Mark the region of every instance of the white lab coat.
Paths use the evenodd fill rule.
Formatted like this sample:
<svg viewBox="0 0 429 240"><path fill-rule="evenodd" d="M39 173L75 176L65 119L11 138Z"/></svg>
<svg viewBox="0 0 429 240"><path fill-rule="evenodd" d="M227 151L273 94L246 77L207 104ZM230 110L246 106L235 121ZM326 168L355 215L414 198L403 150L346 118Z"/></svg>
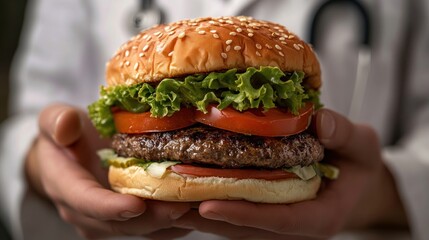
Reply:
<svg viewBox="0 0 429 240"><path fill-rule="evenodd" d="M23 173L23 159L37 131L37 114L43 106L55 101L64 102L83 107L97 99L99 86L104 83L104 64L121 44L131 37L129 29L132 14L136 11L139 2L135 0L124 1L104 0L40 0L30 1L23 36L13 71L11 98L11 117L2 124L0 146L0 201L2 215L13 233L14 239L79 239L72 227L62 222L53 207L27 191ZM429 40L429 28L423 26L415 33L413 42L403 43L407 28L404 23L408 17L405 10L407 0L386 0L368 1L366 5L370 8L374 30L371 68L361 107L352 117L355 121L368 123L376 129L384 145L390 141L394 120L401 116L396 116L398 92L398 60L404 47L409 48L409 69L402 99L402 120L400 127L407 133L397 145L386 149L384 153L386 163L394 175L409 218L413 239L425 239L429 234L429 187L429 103L429 53L427 49ZM357 59L359 32L355 13L346 7L337 7L326 14L322 32L319 53L323 71L322 100L325 106L347 115L353 93ZM165 11L168 22L184 18L241 14L281 23L306 39L311 17L320 1L286 0L257 1L249 0L159 0L158 5ZM387 232L380 233L366 232L357 238L404 239L411 238L407 234L391 235ZM420 10L427 16L429 12L429 2L421 0ZM212 235L203 237L195 233L187 237L197 239L217 238ZM342 234L338 239L355 239L357 234Z"/></svg>

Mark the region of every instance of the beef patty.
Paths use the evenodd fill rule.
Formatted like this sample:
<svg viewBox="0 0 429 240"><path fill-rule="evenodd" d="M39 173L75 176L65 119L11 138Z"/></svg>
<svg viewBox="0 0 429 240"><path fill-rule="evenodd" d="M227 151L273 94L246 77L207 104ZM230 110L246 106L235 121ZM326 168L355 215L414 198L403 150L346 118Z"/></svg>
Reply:
<svg viewBox="0 0 429 240"><path fill-rule="evenodd" d="M159 161L172 160L190 164L199 164L212 165L225 168L250 168L254 167L271 169L278 168L292 167L297 165L306 166L323 159L323 147L314 136L306 132L291 136L285 137L268 137L250 136L214 128L202 125L197 125L188 128L167 132L140 134L114 134L113 139L112 146L118 155L124 157L133 157L150 161Z"/></svg>

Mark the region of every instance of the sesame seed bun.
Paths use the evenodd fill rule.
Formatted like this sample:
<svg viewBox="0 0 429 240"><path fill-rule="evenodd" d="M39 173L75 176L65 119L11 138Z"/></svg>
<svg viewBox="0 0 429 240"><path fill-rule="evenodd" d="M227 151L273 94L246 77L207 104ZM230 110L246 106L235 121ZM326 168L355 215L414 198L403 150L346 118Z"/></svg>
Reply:
<svg viewBox="0 0 429 240"><path fill-rule="evenodd" d="M149 199L168 201L195 202L213 199L226 200L245 200L253 202L266 203L292 203L311 199L315 198L321 182L321 178L317 175L311 179L306 181L296 178L290 178L281 180L247 179L224 178L218 177L197 177L182 175L176 173L168 170L162 178L153 177L147 173L143 167L133 166L126 168L121 168L110 166L109 173L109 181L113 189L118 192L125 194L130 194Z"/></svg>
<svg viewBox="0 0 429 240"><path fill-rule="evenodd" d="M109 86L122 85L130 85L145 82L158 82L165 78L183 76L198 73L204 73L227 70L233 68L243 70L249 67L270 66L279 67L283 72L303 71L305 75L304 84L313 89L318 89L321 85L319 64L311 47L281 25L265 21L255 20L249 17L239 17L203 18L181 21L157 26L142 32L123 45L107 64L106 78Z"/></svg>

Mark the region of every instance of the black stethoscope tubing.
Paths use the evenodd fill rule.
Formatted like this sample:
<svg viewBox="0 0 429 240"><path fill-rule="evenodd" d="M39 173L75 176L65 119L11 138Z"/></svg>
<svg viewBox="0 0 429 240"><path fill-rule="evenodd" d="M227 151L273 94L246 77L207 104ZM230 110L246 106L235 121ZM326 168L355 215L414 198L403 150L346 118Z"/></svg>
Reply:
<svg viewBox="0 0 429 240"><path fill-rule="evenodd" d="M328 9L340 4L347 4L353 7L360 15L362 19L363 27L363 31L361 40L361 44L371 48L371 34L372 28L370 16L368 9L358 0L327 0L320 5L315 11L313 15L313 19L311 21L309 31L309 41L313 46L316 50L318 45L317 42L318 29L318 25L323 15Z"/></svg>

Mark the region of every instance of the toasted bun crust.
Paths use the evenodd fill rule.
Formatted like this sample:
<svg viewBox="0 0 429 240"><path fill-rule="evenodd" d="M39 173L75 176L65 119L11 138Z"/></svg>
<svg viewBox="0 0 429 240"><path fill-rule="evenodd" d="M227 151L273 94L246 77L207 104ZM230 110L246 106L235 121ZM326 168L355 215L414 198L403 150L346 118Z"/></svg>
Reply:
<svg viewBox="0 0 429 240"><path fill-rule="evenodd" d="M149 199L153 199L167 201L178 201L185 202L201 201L213 199L228 200L245 200L253 202L266 203L292 203L311 199L315 198L321 182L321 178L317 176L307 181L299 179L289 179L272 181L257 179L242 179L211 177L200 177L184 176L167 170L166 174L160 179L151 176L142 168L138 166L133 166L126 168L118 168L110 165L109 174L109 181L113 189L118 192L125 194L130 194Z"/></svg>
<svg viewBox="0 0 429 240"><path fill-rule="evenodd" d="M133 38L121 47L107 65L106 77L109 86L122 85L130 85L143 82L157 82L167 77L175 77L198 73L204 73L218 71L222 71L233 68L243 70L249 67L272 66L279 67L283 72L296 71L303 71L306 77L304 84L317 90L321 84L319 63L311 47L281 25L265 21L255 20L249 17L239 17L203 18L181 21L157 26L142 32Z"/></svg>

